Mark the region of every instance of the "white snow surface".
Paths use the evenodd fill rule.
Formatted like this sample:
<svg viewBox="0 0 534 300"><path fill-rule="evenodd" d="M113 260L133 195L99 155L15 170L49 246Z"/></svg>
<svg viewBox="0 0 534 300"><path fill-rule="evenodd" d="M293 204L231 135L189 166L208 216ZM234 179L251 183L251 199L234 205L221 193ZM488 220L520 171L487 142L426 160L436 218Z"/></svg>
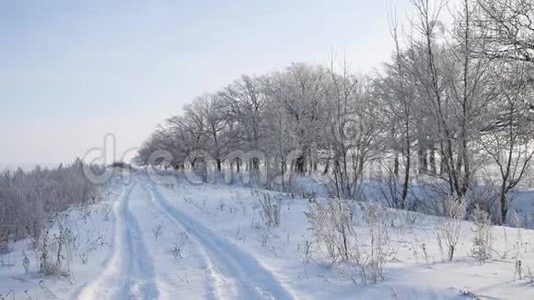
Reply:
<svg viewBox="0 0 534 300"><path fill-rule="evenodd" d="M283 193L281 225L269 230L262 222L258 198L264 190L226 185L193 185L184 181L170 185L156 185L146 175L137 174L128 184L118 183L107 193L105 201L85 208L73 208L66 213L78 241L70 251L71 277L44 277L38 273L38 260L28 241L15 242L11 252L0 256L0 299L469 299L475 295L480 299L534 299L534 285L528 275L528 268L534 269L534 230L500 227L493 227L494 254L491 260L482 264L469 255L474 234L472 222L463 222L459 246L453 262L444 260L438 246L434 229L439 218L408 212L391 210L388 228L394 252L393 258L385 267L385 280L374 284L361 284L355 269L345 265L332 264L325 252L315 241L304 213L308 208L308 200ZM353 223L359 238L365 242L369 229L361 210L362 205L355 205ZM524 272L521 280L515 273L516 260L521 260ZM23 251L30 260L30 272L26 273L22 265ZM312 242L310 259L306 261L302 245ZM83 253L88 261L83 263Z"/></svg>

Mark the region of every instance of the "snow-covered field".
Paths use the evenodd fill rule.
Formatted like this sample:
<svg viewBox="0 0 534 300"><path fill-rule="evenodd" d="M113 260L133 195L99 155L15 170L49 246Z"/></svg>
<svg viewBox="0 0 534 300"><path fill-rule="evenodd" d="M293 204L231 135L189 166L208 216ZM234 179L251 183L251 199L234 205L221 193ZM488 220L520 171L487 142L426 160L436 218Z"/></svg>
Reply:
<svg viewBox="0 0 534 300"><path fill-rule="evenodd" d="M72 208L67 217L76 239L69 252L71 277L43 277L37 273L38 263L28 241L17 241L10 253L0 256L0 299L277 299L465 299L470 297L484 299L534 299L534 286L528 269L534 269L534 231L524 229L497 227L492 228L493 248L492 259L482 264L470 255L474 235L472 223L462 222L459 245L453 262L448 262L439 249L435 229L441 219L420 214L387 210L387 229L391 251L385 269L385 279L375 284L362 284L357 269L347 264L332 264L324 249L316 242L305 214L310 204L307 198L285 194L276 194L282 201L280 224L277 228L266 228L259 200L266 191L227 185L193 185L184 181L173 185L156 185L144 175L135 175L129 184L118 183L106 193L105 201L86 208ZM352 223L363 248L369 243L369 227L365 218L365 204L354 204ZM25 253L30 260L29 273L25 272L22 262ZM522 264L522 279L516 273L517 260Z"/></svg>

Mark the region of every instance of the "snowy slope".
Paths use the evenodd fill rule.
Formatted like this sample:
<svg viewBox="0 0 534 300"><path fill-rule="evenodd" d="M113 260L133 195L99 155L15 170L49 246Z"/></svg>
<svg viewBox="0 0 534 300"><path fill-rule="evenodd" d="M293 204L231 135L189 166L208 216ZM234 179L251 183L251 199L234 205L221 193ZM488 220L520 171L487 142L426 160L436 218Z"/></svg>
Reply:
<svg viewBox="0 0 534 300"><path fill-rule="evenodd" d="M493 227L493 235L495 252L492 260L482 264L469 255L473 238L472 223L463 222L459 247L454 262L445 262L437 244L435 230L438 218L412 213L390 211L388 229L393 251L392 260L385 267L385 280L376 284L361 285L356 272L351 266L332 264L314 240L304 213L308 208L308 200L283 194L281 221L279 228L269 229L263 224L258 199L264 191L225 185L194 185L184 182L174 185L161 186L153 183L145 175L136 175L130 184L118 184L103 202L86 209L72 209L68 214L80 242L72 251L70 280L37 275L37 258L28 247L27 240L16 243L12 252L1 256L3 263L0 268L0 294L7 299L273 299L464 299L470 295L476 295L483 299L534 299L534 285L527 276L529 266L534 269L534 232L522 229ZM355 205L353 224L360 239L367 244L369 228L359 205ZM26 274L21 263L23 249L31 261L30 272ZM521 260L524 272L521 280L515 273L515 260ZM311 243L310 256L306 257L304 248ZM87 264L82 262L83 252L87 257Z"/></svg>

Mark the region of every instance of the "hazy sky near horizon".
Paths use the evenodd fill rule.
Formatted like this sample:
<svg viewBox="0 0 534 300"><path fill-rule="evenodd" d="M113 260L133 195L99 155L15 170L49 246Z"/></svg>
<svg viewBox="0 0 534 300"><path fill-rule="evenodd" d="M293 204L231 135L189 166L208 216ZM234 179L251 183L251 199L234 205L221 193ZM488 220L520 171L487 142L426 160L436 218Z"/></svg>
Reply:
<svg viewBox="0 0 534 300"><path fill-rule="evenodd" d="M345 57L354 72L370 72L382 62L388 60L393 46L388 30L388 10L393 4L401 20L408 6L408 0L388 0L366 1L361 0L255 1L168 1L163 2L125 1L8 1L0 1L0 164L37 163L52 163L71 161L93 147L101 146L105 133L115 134L118 152L139 145L166 118L180 111L183 104L204 93L214 91L230 83L242 74L257 75L282 69L292 62L326 64L333 53L340 62Z"/></svg>

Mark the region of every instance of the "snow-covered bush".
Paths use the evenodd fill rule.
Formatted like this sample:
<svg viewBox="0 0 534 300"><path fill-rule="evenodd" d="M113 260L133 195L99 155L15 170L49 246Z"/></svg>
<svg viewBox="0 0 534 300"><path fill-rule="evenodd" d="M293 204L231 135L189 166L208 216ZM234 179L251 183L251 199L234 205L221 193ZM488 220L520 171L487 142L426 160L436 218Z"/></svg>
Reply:
<svg viewBox="0 0 534 300"><path fill-rule="evenodd" d="M461 224L465 214L465 209L463 203L450 196L445 204L445 213L444 217L440 219L436 226L437 241L440 248L443 252L443 245L446 245L447 257L449 261L453 260L461 231Z"/></svg>
<svg viewBox="0 0 534 300"><path fill-rule="evenodd" d="M367 205L361 205L364 212L364 217L368 225L368 239L364 241L363 236L357 235L353 222L353 214L348 201L337 198L318 200L309 204L306 214L317 244L327 250L328 255L333 263L345 263L356 271L356 275L361 277L361 283L374 283L385 278L383 271L386 264L391 258L393 254L390 244L388 229L390 221L386 208L380 203L371 203Z"/></svg>
<svg viewBox="0 0 534 300"><path fill-rule="evenodd" d="M322 245L326 248L333 263L338 262L347 262L358 256L358 248L356 234L352 225L352 212L346 201L338 198L333 198L325 201L316 201L309 204L309 210L305 213L310 224L310 228L314 235L318 244Z"/></svg>
<svg viewBox="0 0 534 300"><path fill-rule="evenodd" d="M68 277L70 276L70 264L72 260L72 250L74 242L74 235L67 217L59 215L48 221L40 232L39 238L34 242L36 245L36 254L38 255L39 267L39 272L45 275L52 275Z"/></svg>
<svg viewBox="0 0 534 300"><path fill-rule="evenodd" d="M188 240L188 235L184 232L178 234L175 241L173 245L169 250L169 254L174 257L175 260L183 258L183 252L185 247Z"/></svg>
<svg viewBox="0 0 534 300"><path fill-rule="evenodd" d="M162 233L162 228L161 224L158 224L158 225L153 228L152 227L152 232L154 237L156 241L158 240Z"/></svg>
<svg viewBox="0 0 534 300"><path fill-rule="evenodd" d="M361 271L362 283L375 283L379 280L383 280L384 278L383 270L385 265L392 255L392 251L390 245L390 240L387 228L389 223L389 219L386 208L380 203L373 202L365 208L365 215L369 230L369 247L364 250L362 249L360 257L359 264Z"/></svg>
<svg viewBox="0 0 534 300"><path fill-rule="evenodd" d="M271 228L275 228L280 225L281 211L281 199L280 197L268 192L262 194L262 196L259 201L261 208L261 216L264 223L266 227Z"/></svg>
<svg viewBox="0 0 534 300"><path fill-rule="evenodd" d="M470 254L481 262L481 263L491 258L492 244L493 241L491 232L492 228L491 226L491 222L488 215L485 211L479 209L475 209L473 217L475 224L474 232L473 245Z"/></svg>

